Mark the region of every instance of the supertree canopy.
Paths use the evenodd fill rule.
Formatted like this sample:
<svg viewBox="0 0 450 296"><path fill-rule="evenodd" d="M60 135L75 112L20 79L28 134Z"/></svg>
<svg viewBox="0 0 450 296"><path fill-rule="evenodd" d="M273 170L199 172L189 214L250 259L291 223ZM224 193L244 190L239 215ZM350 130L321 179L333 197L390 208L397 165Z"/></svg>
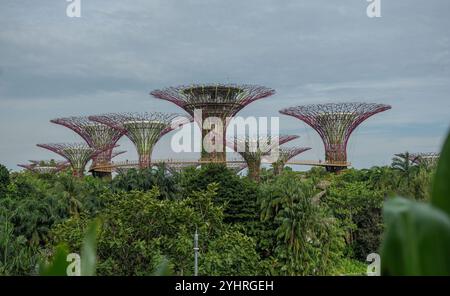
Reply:
<svg viewBox="0 0 450 296"><path fill-rule="evenodd" d="M69 166L69 164L67 161L55 160L51 159L53 160L30 160L28 164L18 164L18 166L35 173L42 174L53 174L59 172L63 170Z"/></svg>
<svg viewBox="0 0 450 296"><path fill-rule="evenodd" d="M123 135L124 131L112 128L104 124L92 121L87 117L70 117L54 119L50 121L50 122L64 126L72 130L82 137L91 148L100 149L107 147L114 147L117 142ZM96 172L95 167L102 164L110 164L112 157L112 148L110 148L99 154L93 158L92 166L94 175L110 175L112 172Z"/></svg>
<svg viewBox="0 0 450 296"><path fill-rule="evenodd" d="M409 157L410 161L418 165L422 165L428 168L430 168L436 165L439 159L440 155L439 153L431 152L427 153L409 153Z"/></svg>
<svg viewBox="0 0 450 296"><path fill-rule="evenodd" d="M347 163L347 143L352 132L365 120L375 114L391 109L389 105L369 103L329 103L327 104L320 104L300 106L280 110L280 113L298 118L303 121L317 131L323 141L325 149L325 159L327 163L334 164L338 164L342 165ZM328 166L327 170L332 171L336 171L343 168L335 166Z"/></svg>
<svg viewBox="0 0 450 296"><path fill-rule="evenodd" d="M286 164L289 160L302 153L311 149L312 148L306 147L280 147L278 160L272 163L273 171L274 171L274 175L278 175L283 169Z"/></svg>
<svg viewBox="0 0 450 296"><path fill-rule="evenodd" d="M299 136L294 135L272 136L267 136L252 138L248 137L238 138L237 137L227 142L228 146L240 154L246 163L249 171L248 176L255 181L259 181L260 177L260 168L263 158L271 159L270 162L275 162L279 156L279 146L289 141L299 138Z"/></svg>
<svg viewBox="0 0 450 296"><path fill-rule="evenodd" d="M109 147L105 147L104 150L95 149L83 143L57 143L55 144L37 144L38 147L44 148L58 154L64 158L69 162L71 166L73 171L73 175L77 177L82 177L87 163L93 158L107 149L112 149Z"/></svg>
<svg viewBox="0 0 450 296"><path fill-rule="evenodd" d="M261 86L249 85L198 85L171 87L161 90L156 90L151 93L154 97L172 102L182 108L192 116L194 116L194 110L201 110L202 114L201 118L196 118L202 132L202 148L201 159L204 161L212 160L221 161L226 161L226 153L225 149L226 143L226 129L230 118L234 116L243 108L256 100L274 95L275 91L271 89ZM222 151L208 152L203 145L203 140L210 130L204 126L205 119L215 117L220 119L222 123L221 129L218 135L222 137Z"/></svg>
<svg viewBox="0 0 450 296"><path fill-rule="evenodd" d="M167 133L176 128L180 125L191 121L185 117L183 117L178 114L171 114L156 112L150 113L117 113L94 116L90 116L89 119L109 126L122 132L132 141L136 148L139 158L139 164L140 168L145 168L150 167L151 161L151 154L155 145L160 138Z"/></svg>

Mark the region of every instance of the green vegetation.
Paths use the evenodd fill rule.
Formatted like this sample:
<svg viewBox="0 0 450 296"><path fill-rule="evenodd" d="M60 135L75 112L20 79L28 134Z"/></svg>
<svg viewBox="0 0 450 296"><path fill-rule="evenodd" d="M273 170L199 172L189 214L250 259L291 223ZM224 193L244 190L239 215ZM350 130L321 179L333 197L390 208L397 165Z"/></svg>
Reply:
<svg viewBox="0 0 450 296"><path fill-rule="evenodd" d="M61 259L69 253L81 254L83 262L82 274L115 275L193 274L193 234L197 228L199 235L199 274L204 275L364 275L366 270L366 256L382 248L383 270L386 274L449 274L449 262L438 258L445 258L450 246L450 223L448 201L448 168L441 164L449 159L450 151L443 155L431 196L431 183L435 169L411 164L405 155L395 158L391 167L377 167L361 170L349 169L334 175L316 167L307 172L295 172L286 167L280 174L274 175L272 170L262 170L260 183L236 175L223 165L206 165L199 169L189 168L180 173L170 174L162 167L121 172L112 180L103 180L88 176L78 180L65 172L57 174L11 173L0 165L0 275L64 274L68 263ZM392 198L397 195L404 196L409 199ZM398 256L398 250L404 251L403 256Z"/></svg>
<svg viewBox="0 0 450 296"><path fill-rule="evenodd" d="M386 203L384 211L386 230L381 251L382 258L386 263L382 264L383 273L389 275L450 275L450 258L449 254L450 242L450 135L444 146L434 181L431 203L427 204L398 197Z"/></svg>

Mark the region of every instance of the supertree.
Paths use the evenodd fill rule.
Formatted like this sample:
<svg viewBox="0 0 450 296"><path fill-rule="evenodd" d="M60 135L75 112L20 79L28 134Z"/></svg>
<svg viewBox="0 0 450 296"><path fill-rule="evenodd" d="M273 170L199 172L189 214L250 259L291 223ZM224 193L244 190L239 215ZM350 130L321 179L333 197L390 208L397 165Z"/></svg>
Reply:
<svg viewBox="0 0 450 296"><path fill-rule="evenodd" d="M18 164L18 166L24 168L29 171L40 174L54 174L59 172L63 170L69 166L69 163L66 161L60 161L53 163L45 161L39 161L35 163L31 160L29 164Z"/></svg>
<svg viewBox="0 0 450 296"><path fill-rule="evenodd" d="M261 162L266 159L270 159L270 162L275 162L279 156L279 146L289 141L299 138L299 136L293 135L272 136L263 136L254 138L246 137L239 138L237 137L227 141L227 145L239 154L245 161L249 170L248 173L249 178L256 181L260 181L260 172Z"/></svg>
<svg viewBox="0 0 450 296"><path fill-rule="evenodd" d="M106 147L102 150L96 149L89 146L83 143L57 143L53 144L37 144L37 146L51 151L58 154L64 158L69 162L71 166L75 177L82 177L87 163L94 157L108 149L112 149L110 147Z"/></svg>
<svg viewBox="0 0 450 296"><path fill-rule="evenodd" d="M123 136L124 132L123 130L115 129L101 123L95 122L84 116L78 117L69 117L50 120L50 122L64 126L72 130L82 137L91 148L103 150L106 147L114 147L119 139ZM111 170L96 171L96 167L104 164L110 164L112 157L112 152L113 148L110 148L99 154L92 159L92 168L91 170L94 176L111 176Z"/></svg>
<svg viewBox="0 0 450 296"><path fill-rule="evenodd" d="M148 168L151 164L151 154L155 145L160 138L167 133L185 123L191 122L189 118L181 116L178 114L169 114L157 112L153 112L149 113L116 113L93 116L90 116L89 119L106 125L122 132L132 141L136 148L139 158L139 168Z"/></svg>
<svg viewBox="0 0 450 296"><path fill-rule="evenodd" d="M276 175L280 174L286 164L289 160L302 153L312 149L309 147L280 147L278 160L272 163L272 164L274 175Z"/></svg>
<svg viewBox="0 0 450 296"><path fill-rule="evenodd" d="M323 141L325 149L325 161L331 165L326 167L328 171L337 171L343 169L347 163L347 143L352 132L364 121L375 114L391 109L390 105L367 103L330 103L326 104L320 104L300 106L280 110L280 113L298 118L303 121L317 131ZM332 166L332 164L338 164L341 166Z"/></svg>
<svg viewBox="0 0 450 296"><path fill-rule="evenodd" d="M232 84L226 85L217 84L215 85L198 85L171 87L161 90L157 90L150 92L154 97L172 102L183 109L195 118L202 132L201 147L202 145L201 160L206 161L210 160L221 161L226 161L226 153L225 149L226 143L226 129L230 119L238 113L243 108L256 100L271 96L276 92L266 87L253 85L236 85ZM206 119L215 117L221 120L221 125L213 124L219 138L222 137L220 145L223 149L220 151L209 152L205 149L203 140L210 131L204 124ZM194 115L195 110L201 110L201 119ZM213 139L216 144L216 138Z"/></svg>
<svg viewBox="0 0 450 296"><path fill-rule="evenodd" d="M433 152L429 152L425 153L421 152L423 153L409 153L409 157L410 161L418 165L421 165L427 168L431 168L435 166L437 163L439 159L440 155L440 153Z"/></svg>

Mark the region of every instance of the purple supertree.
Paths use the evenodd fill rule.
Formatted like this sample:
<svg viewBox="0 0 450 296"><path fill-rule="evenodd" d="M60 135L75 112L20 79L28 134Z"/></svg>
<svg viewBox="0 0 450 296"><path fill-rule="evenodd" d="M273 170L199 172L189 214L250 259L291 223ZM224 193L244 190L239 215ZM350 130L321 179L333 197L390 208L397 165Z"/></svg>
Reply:
<svg viewBox="0 0 450 296"><path fill-rule="evenodd" d="M37 144L37 146L51 151L58 154L64 158L69 162L71 166L75 177L82 177L87 163L96 156L101 153L108 149L112 149L110 147L106 147L102 150L96 149L89 146L83 143L56 143L54 144Z"/></svg>
<svg viewBox="0 0 450 296"><path fill-rule="evenodd" d="M93 158L92 165L92 171L94 176L111 176L111 171L107 171L97 172L95 167L110 163L112 158L112 148L106 150L103 149L106 147L114 147L120 138L124 135L124 131L112 128L104 124L92 121L87 117L81 116L79 117L70 117L54 119L50 121L50 122L64 126L72 130L82 137L90 147L99 150L104 150L104 151Z"/></svg>
<svg viewBox="0 0 450 296"><path fill-rule="evenodd" d="M339 166L331 166L335 164L343 165L347 164L347 143L352 132L364 121L375 114L391 109L390 105L367 103L329 103L327 104L320 104L300 106L280 110L280 113L298 118L303 121L317 131L323 141L325 149L325 161L331 165L326 167L328 171L337 171L345 167Z"/></svg>
<svg viewBox="0 0 450 296"><path fill-rule="evenodd" d="M150 113L117 113L93 116L90 116L89 119L106 125L122 132L132 141L136 148L139 158L139 168L148 168L151 164L151 155L154 147L157 142L162 136L183 124L190 122L189 118L181 116L178 114L171 114L156 112Z"/></svg>
<svg viewBox="0 0 450 296"><path fill-rule="evenodd" d="M260 181L260 172L261 162L266 159L270 160L271 163L276 161L279 156L279 145L280 145L300 137L296 135L292 135L272 136L268 135L268 136L257 137L253 138L249 137L236 138L227 141L227 145L239 154L245 161L249 170L248 173L249 178L256 181Z"/></svg>
<svg viewBox="0 0 450 296"><path fill-rule="evenodd" d="M242 108L255 101L272 95L276 92L272 89L261 86L249 85L233 85L235 84L225 85L215 84L213 85L198 85L171 87L161 90L155 90L151 92L154 97L172 102L183 109L196 119L202 132L201 147L202 145L201 160L204 161L212 160L219 161L226 161L226 153L225 149L226 143L226 129L230 119L238 113ZM203 140L210 131L204 123L207 118L218 118L222 121L220 125L214 124L217 134L222 137L222 142L219 146L223 148L221 151L207 152L203 144ZM201 118L195 117L194 110L202 110Z"/></svg>
<svg viewBox="0 0 450 296"><path fill-rule="evenodd" d="M276 175L280 174L286 164L289 160L302 153L312 149L309 147L280 147L279 152L279 157L277 161L272 163L273 171L274 171L274 175Z"/></svg>

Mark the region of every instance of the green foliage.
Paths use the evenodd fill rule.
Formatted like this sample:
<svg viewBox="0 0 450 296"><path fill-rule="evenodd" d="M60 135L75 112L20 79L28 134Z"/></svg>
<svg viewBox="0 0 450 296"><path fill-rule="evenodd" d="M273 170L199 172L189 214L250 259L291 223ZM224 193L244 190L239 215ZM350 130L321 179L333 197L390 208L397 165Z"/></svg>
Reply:
<svg viewBox="0 0 450 296"><path fill-rule="evenodd" d="M433 188L433 195L431 199L431 204L425 204L400 198L396 198L386 203L384 210L386 228L381 249L382 267L383 274L394 275L450 275L450 258L448 254L450 247L450 187L448 183L450 176L450 135L449 135L443 149L437 171Z"/></svg>
<svg viewBox="0 0 450 296"><path fill-rule="evenodd" d="M368 254L377 251L380 243L382 231L382 215L381 213L384 196L382 192L372 189L368 189L370 185L366 182L357 181L349 182L348 175L345 174L338 176L328 189L323 201L331 210L335 217L339 219L340 228L346 232L347 253L353 258L364 261Z"/></svg>
<svg viewBox="0 0 450 296"><path fill-rule="evenodd" d="M130 169L120 173L113 179L112 188L115 192L123 191L127 191L127 192L135 190L146 191L150 190L155 186L159 188L160 193L159 198L164 199L176 199L180 198L179 189L177 181L177 176L167 174L167 171L163 165L155 168L142 169L138 170L134 169Z"/></svg>
<svg viewBox="0 0 450 296"><path fill-rule="evenodd" d="M48 263L41 262L39 265L39 275L44 276L67 276L67 265L68 267L67 257L69 253L69 248L65 245L62 244L57 246L53 257L52 261Z"/></svg>
<svg viewBox="0 0 450 296"><path fill-rule="evenodd" d="M80 274L82 276L91 276L95 275L96 263L96 239L99 228L99 221L95 220L89 225L84 237L82 246L80 260L81 258L80 267L81 267ZM39 265L39 274L42 276L66 276L70 262L67 261L69 253L69 248L64 244L59 244L56 248L53 258L50 262L41 262Z"/></svg>
<svg viewBox="0 0 450 296"><path fill-rule="evenodd" d="M265 184L260 202L261 208L261 220L271 223L267 225L274 227L273 238L274 243L270 252L272 256L268 257L269 274L280 275L324 275L338 261L342 254L344 245L342 233L338 228L334 217L328 213L328 207L323 207L312 199L315 193L315 186L309 181L294 177L292 173L285 172L271 182Z"/></svg>
<svg viewBox="0 0 450 296"><path fill-rule="evenodd" d="M332 268L330 272L330 275L336 275L343 276L341 275L354 276L359 276L366 275L367 271L367 264L361 262L353 259L346 258L342 258L337 265Z"/></svg>
<svg viewBox="0 0 450 296"><path fill-rule="evenodd" d="M127 193L113 194L106 194L101 197L107 205L99 214L103 223L98 239L98 275L149 275L162 264L163 258L167 258L171 269L177 274L184 275L192 275L193 245L192 235L197 227L201 238L201 252L207 253L209 249L218 251L217 241L226 239L221 235L223 227L222 220L223 216L222 210L213 204L212 199L216 196L217 184L211 184L202 192L196 191L189 197L183 200L160 200L158 188L146 192L132 191ZM80 248L80 239L89 219L84 216L72 217L56 227L53 232L55 243L67 243L72 251ZM242 256L250 257L256 252L252 249L240 254L234 254L234 258L229 263L239 267L243 261ZM214 265L214 260L211 259L211 268L206 272L225 272ZM204 255L209 259L215 256ZM223 235L230 235L228 231ZM237 236L236 232L231 235Z"/></svg>
<svg viewBox="0 0 450 296"><path fill-rule="evenodd" d="M14 226L11 222L7 212L0 210L0 275L25 275L32 274L37 263L37 249L28 245L27 239L23 236L14 236Z"/></svg>
<svg viewBox="0 0 450 296"><path fill-rule="evenodd" d="M208 245L208 250L204 255L200 257L199 265L200 267L199 274L211 276L225 275L230 276L247 276L258 275L260 258L255 249L255 243L252 238L248 237L237 231L227 230L219 237L212 241Z"/></svg>
<svg viewBox="0 0 450 296"><path fill-rule="evenodd" d="M10 182L10 178L8 169L4 166L0 164L0 197L4 194Z"/></svg>
<svg viewBox="0 0 450 296"><path fill-rule="evenodd" d="M205 190L210 183L217 183L219 186L216 196L214 200L216 204L224 206L224 221L227 223L242 223L253 221L257 218L256 214L257 210L256 204L258 193L257 184L245 178L240 178L231 170L220 164L203 165L201 169L188 169L183 172L180 177L180 182L183 189L183 196L189 196L192 192L200 190Z"/></svg>

